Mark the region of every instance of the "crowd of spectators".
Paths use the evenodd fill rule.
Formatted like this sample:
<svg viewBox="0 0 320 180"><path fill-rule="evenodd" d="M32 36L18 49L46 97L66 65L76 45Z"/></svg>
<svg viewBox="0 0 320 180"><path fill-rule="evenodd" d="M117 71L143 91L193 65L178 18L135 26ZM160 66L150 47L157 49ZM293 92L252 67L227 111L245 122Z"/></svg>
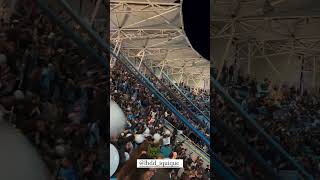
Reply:
<svg viewBox="0 0 320 180"><path fill-rule="evenodd" d="M299 89L294 86L290 87L284 84L280 85L274 84L266 78L262 81L258 81L252 78L243 76L231 66L230 68L224 67L219 80L228 94L232 96L251 117L270 134L273 139L277 142L307 170L311 174L318 180L320 177L320 144L319 137L320 133L319 129L320 123L320 105L318 93L311 93L306 90L301 93ZM233 131L239 133L253 147L257 150L268 163L273 163L276 170L288 170L293 168L289 166L288 161L284 161L274 149L270 146L258 135L258 131L252 130L240 115L232 108L213 90L211 93L212 99L212 107L216 116L223 120ZM217 133L216 137L215 150L226 163L239 174L246 177L255 177L259 176L254 162L248 160L244 154L240 153L235 150L235 145L225 138L222 133Z"/></svg>
<svg viewBox="0 0 320 180"><path fill-rule="evenodd" d="M156 88L160 91L163 96L173 104L180 114L184 116L190 124L203 134L206 138L210 139L210 122L208 121L209 117L207 116L206 118L195 109L195 107L190 105L190 104L172 84L164 80L164 78L160 79L151 72L149 73L144 73L144 76L150 80L154 86ZM198 147L200 147L203 151L208 152L208 148L203 141L184 124L178 119L174 118L172 122L176 128L180 130L184 130L184 134L196 143ZM185 90L191 90L185 93L194 99L193 100L197 99L206 98L207 101L203 102L197 102L203 106L207 106L209 99L209 97L206 90L202 90L189 87L183 86ZM136 90L135 89L134 96L136 96L141 92ZM128 83L124 83L123 87L124 86L128 86ZM195 95L197 90L199 97ZM143 72L145 70L139 69ZM206 109L201 109L204 110Z"/></svg>
<svg viewBox="0 0 320 180"><path fill-rule="evenodd" d="M187 83L183 82L177 83L174 86L172 82L170 82L164 75L161 79L163 83L167 86L182 103L186 104L188 108L196 114L196 115L201 116L206 115L204 116L210 117L210 108L209 110L210 104L210 96L208 91L204 89L200 88L191 87L185 84ZM191 105L190 101L191 102L193 103ZM188 98L189 100L185 99ZM195 105L196 107L192 106ZM198 111L200 110L201 112Z"/></svg>
<svg viewBox="0 0 320 180"><path fill-rule="evenodd" d="M183 142L179 142L177 137L181 132L188 135L188 129L178 120L176 116L163 106L156 97L133 76L118 62L111 70L111 98L123 109L127 119L127 125L123 133L120 134L118 138L114 139L112 143L119 149L121 162L117 175L117 179L123 179L127 178L127 180L136 179L145 175L155 179L209 179L209 167L204 167L203 162L200 158L187 153L188 150L183 146ZM171 170L161 170L159 169L155 172L152 170L137 171L135 160L138 158L171 158L184 159L184 168ZM176 127L172 132L168 131L166 124L169 122ZM155 154L150 152L151 147L156 149Z"/></svg>
<svg viewBox="0 0 320 180"><path fill-rule="evenodd" d="M23 133L36 148L47 166L53 179L74 180L99 180L108 178L108 155L105 151L108 137L106 125L108 114L106 104L108 97L104 82L108 82L103 70L99 66L88 59L74 43L57 27L46 18L37 12L27 13L24 9L20 9L8 19L1 19L0 26L0 109L7 121Z"/></svg>
<svg viewBox="0 0 320 180"><path fill-rule="evenodd" d="M184 84L186 83L182 82L178 86L182 92L190 99L191 99L194 104L202 111L203 111L206 116L210 117L210 108L209 110L210 104L210 95L208 91L204 89L199 88L201 89L192 88Z"/></svg>
<svg viewBox="0 0 320 180"><path fill-rule="evenodd" d="M140 68L141 73L145 74L145 75L155 86L161 93L163 95L174 105L176 109L186 117L189 121L194 126L204 134L209 134L210 130L210 123L209 119L210 115L209 106L210 98L207 90L188 86L183 82L178 83L174 83L165 75L161 74L158 76L156 76L154 71L150 70L151 69L144 64L144 68ZM149 71L145 71L146 68Z"/></svg>
<svg viewBox="0 0 320 180"><path fill-rule="evenodd" d="M28 8L22 8L18 13L14 13L9 19L1 19L0 30L0 100L1 110L5 115L5 119L24 134L36 148L47 166L53 179L82 180L109 179L107 155L105 150L107 139L106 119L109 115L106 110L107 93L105 87L106 77L102 68L90 59L57 27L52 24L47 18L35 11L28 11ZM162 135L161 146L161 158L183 158L185 162L185 168L156 174L167 174L173 179L209 179L209 166L203 167L203 160L186 153L187 149L183 148L182 143L175 140L176 135L181 131L203 147L203 142L194 135L171 113L145 88L119 66L111 72L112 96L126 111L130 127L122 135L134 134L143 130L145 126L149 127L150 134L157 132ZM122 141L120 136L119 141L114 142L120 150L125 150L128 155L140 146L134 141ZM169 134L164 128L166 120L177 128ZM201 96L189 95L199 102L204 98L208 98L206 92L201 91ZM190 122L209 137L209 133L206 127L200 126L195 122ZM150 143L150 137L148 142L146 139L143 143ZM130 143L135 146L131 148Z"/></svg>
<svg viewBox="0 0 320 180"><path fill-rule="evenodd" d="M172 93L174 97L168 95L169 93L163 90L164 88L157 83L155 83L160 90L162 94L167 95L167 97L175 106L193 125L195 127L201 131L205 135L209 136L210 130L210 121L209 123L210 116L210 112L208 108L210 100L209 96L206 90L202 89L198 89L187 86L182 82L178 84L178 87L176 87L171 83L166 82L162 79L165 84L165 86L169 88ZM188 102L191 101L192 103ZM155 78L150 78L153 79Z"/></svg>

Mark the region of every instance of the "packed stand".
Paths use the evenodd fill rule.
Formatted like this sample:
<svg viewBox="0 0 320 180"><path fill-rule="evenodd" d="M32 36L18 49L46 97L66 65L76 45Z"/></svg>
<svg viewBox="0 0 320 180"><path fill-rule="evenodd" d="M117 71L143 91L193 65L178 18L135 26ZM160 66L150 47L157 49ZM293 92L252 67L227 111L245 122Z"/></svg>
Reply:
<svg viewBox="0 0 320 180"><path fill-rule="evenodd" d="M192 122L199 123L201 127L202 127L207 131L202 132L206 133L210 132L210 122L207 120L210 119L210 110L209 112L210 97L207 91L203 89L198 89L190 87L181 82L182 83L177 84L181 92L197 107L195 107L184 97L183 96L172 84L166 83L167 87L169 87L174 94L180 101L175 104L177 106L181 106L179 103L182 101L186 106L187 104L187 108L194 113L196 117L192 119L196 119ZM172 98L173 102L175 102ZM201 112L198 111L200 110Z"/></svg>
<svg viewBox="0 0 320 180"><path fill-rule="evenodd" d="M183 82L182 82L178 84L178 86L186 96L194 102L198 108L204 112L206 116L210 117L210 112L209 108L210 104L210 95L208 91L204 89L199 89L193 88L184 84Z"/></svg>
<svg viewBox="0 0 320 180"><path fill-rule="evenodd" d="M183 82L172 84L172 82L169 82L166 77L162 77L161 79L164 84L168 87L169 87L171 91L175 93L179 99L183 101L183 103L187 104L190 109L195 112L199 116L203 116L198 110L194 108L191 104L185 97L187 97L205 116L210 117L210 112L209 108L210 104L210 95L207 90L201 88L197 88L191 87L187 85Z"/></svg>
<svg viewBox="0 0 320 180"><path fill-rule="evenodd" d="M320 135L319 131L320 121L320 105L318 93L312 94L307 91L301 92L297 88L284 85L273 85L270 80L266 79L261 82L255 80L248 77L244 77L232 67L224 67L219 80L226 90L242 107L252 117L291 155L301 163L309 173L313 175L316 179L320 179L320 143L319 139ZM223 117L225 123L237 132L248 139L251 146L255 147L258 152L269 162L275 162L277 170L285 169L289 169L288 164L275 154L271 148L267 146L265 141L261 141L256 131L251 131L248 127L243 119L231 108L213 91L212 95L215 100L212 104L214 110L219 117ZM246 174L254 177L254 164L246 161L244 155L233 151L234 147L219 133L216 139L218 139L215 149L224 161L230 164L230 166L237 170L239 174Z"/></svg>
<svg viewBox="0 0 320 180"><path fill-rule="evenodd" d="M175 108L189 120L189 122L196 126L198 130L199 130L204 134L209 134L210 130L210 121L208 120L210 116L209 109L208 110L210 99L207 90L193 88L186 86L182 83L174 85L172 81L168 79L166 75L156 76L154 71L151 70L146 64L142 63L143 67L138 68L142 74L150 80L153 84L161 93L163 95L175 106ZM186 95L193 104L190 103L185 97ZM174 86L181 86L179 90ZM182 93L180 92L182 89Z"/></svg>
<svg viewBox="0 0 320 180"><path fill-rule="evenodd" d="M179 112L180 113L187 119L190 124L203 134L206 138L210 139L210 122L209 122L205 119L197 116L193 113L192 113L183 107L180 100L183 98L178 98L178 101L177 98L178 94L173 94L176 96L174 97L168 92L164 86L154 74L150 73L145 73L144 76L150 80L153 84L161 93L163 95L172 103ZM176 123L180 126L173 125L176 127L183 128L185 131L184 135L191 137L190 139L191 139L196 143L199 148L206 152L208 152L208 148L202 140L200 139L181 122L175 118L172 123ZM124 86L128 86L126 82ZM136 91L135 94L139 93L140 92Z"/></svg>
<svg viewBox="0 0 320 180"><path fill-rule="evenodd" d="M106 86L101 82L108 82L103 70L94 63L89 63L79 48L53 24L43 16L37 13L27 14L23 9L19 9L19 14L14 14L9 20L1 19L0 30L0 102L1 110L5 115L5 119L22 132L36 148L47 166L53 179L82 180L99 180L108 178L108 155L105 150L107 138L106 119L109 115L106 110L107 94L105 90Z"/></svg>
<svg viewBox="0 0 320 180"><path fill-rule="evenodd" d="M195 158L190 154L187 154L187 150L182 146L183 142L179 142L177 136L182 133L187 135L191 133L176 117L174 114L169 112L154 96L149 90L139 83L137 79L127 72L119 62L112 68L111 75L111 98L123 109L127 119L127 125L122 133L116 138L111 141L119 149L121 162L117 173L117 179L122 179L127 178L128 180L135 179L139 180L139 177L149 175L147 179L153 177L153 179L209 179L209 166L203 167L203 161L199 157ZM184 168L170 170L166 169L148 170L141 170L136 169L136 159L141 158L184 159ZM166 127L168 121L176 127L172 133Z"/></svg>

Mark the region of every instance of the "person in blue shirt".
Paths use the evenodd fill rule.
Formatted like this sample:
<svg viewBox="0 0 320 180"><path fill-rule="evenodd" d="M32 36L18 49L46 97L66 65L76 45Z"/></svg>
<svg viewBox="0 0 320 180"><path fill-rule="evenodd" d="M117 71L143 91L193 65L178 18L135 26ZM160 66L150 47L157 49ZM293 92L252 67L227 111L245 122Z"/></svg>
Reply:
<svg viewBox="0 0 320 180"><path fill-rule="evenodd" d="M133 112L129 111L128 116L129 117L127 117L129 121L134 120L135 119L135 115L131 113Z"/></svg>
<svg viewBox="0 0 320 180"><path fill-rule="evenodd" d="M61 163L61 166L57 173L58 178L56 179L67 180L79 180L77 173L75 169L72 164L72 163L68 158L64 158Z"/></svg>

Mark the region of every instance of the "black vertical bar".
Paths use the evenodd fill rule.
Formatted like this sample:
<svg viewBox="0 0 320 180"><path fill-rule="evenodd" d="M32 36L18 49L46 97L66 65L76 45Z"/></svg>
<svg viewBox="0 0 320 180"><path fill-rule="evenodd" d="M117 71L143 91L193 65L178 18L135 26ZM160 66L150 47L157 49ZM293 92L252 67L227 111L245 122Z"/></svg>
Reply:
<svg viewBox="0 0 320 180"><path fill-rule="evenodd" d="M202 0L201 2L197 3L196 4L194 0L182 0L182 8L183 28L191 47L196 51L203 57L208 60L210 59L210 4L210 0Z"/></svg>

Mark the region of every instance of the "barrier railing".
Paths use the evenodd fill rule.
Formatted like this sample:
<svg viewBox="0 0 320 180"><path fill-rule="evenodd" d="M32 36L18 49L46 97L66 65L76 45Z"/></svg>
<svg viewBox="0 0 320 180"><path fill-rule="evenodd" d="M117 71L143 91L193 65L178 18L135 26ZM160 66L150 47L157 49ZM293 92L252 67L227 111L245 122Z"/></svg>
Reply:
<svg viewBox="0 0 320 180"><path fill-rule="evenodd" d="M210 155L206 152L198 145L191 140L190 138L183 134L179 134L181 140L182 139L188 141L188 143L189 143L196 148L197 154L201 155L206 161L210 163ZM165 121L165 125L169 130L174 131L174 129L176 129L176 127L174 127L171 123L166 120Z"/></svg>
<svg viewBox="0 0 320 180"><path fill-rule="evenodd" d="M163 82L156 76L152 69L148 67L145 63L141 62L141 65L146 68L152 77L154 77L154 81L153 82L154 84L159 83L160 88L163 87L161 90L162 94L166 96L168 98L174 99L175 102L179 104L179 108L178 106L177 109L180 110L180 112L185 112L189 114L190 119L194 121L196 123L202 123L203 127L206 124L210 123L209 119L206 115L202 114L206 122L203 122L203 120L199 118L193 110L199 107L197 107L193 104L192 103L193 109L189 108L187 104L181 99L180 99L179 95L175 93ZM203 112L199 112L197 113L201 113ZM151 79L153 78L148 78Z"/></svg>

